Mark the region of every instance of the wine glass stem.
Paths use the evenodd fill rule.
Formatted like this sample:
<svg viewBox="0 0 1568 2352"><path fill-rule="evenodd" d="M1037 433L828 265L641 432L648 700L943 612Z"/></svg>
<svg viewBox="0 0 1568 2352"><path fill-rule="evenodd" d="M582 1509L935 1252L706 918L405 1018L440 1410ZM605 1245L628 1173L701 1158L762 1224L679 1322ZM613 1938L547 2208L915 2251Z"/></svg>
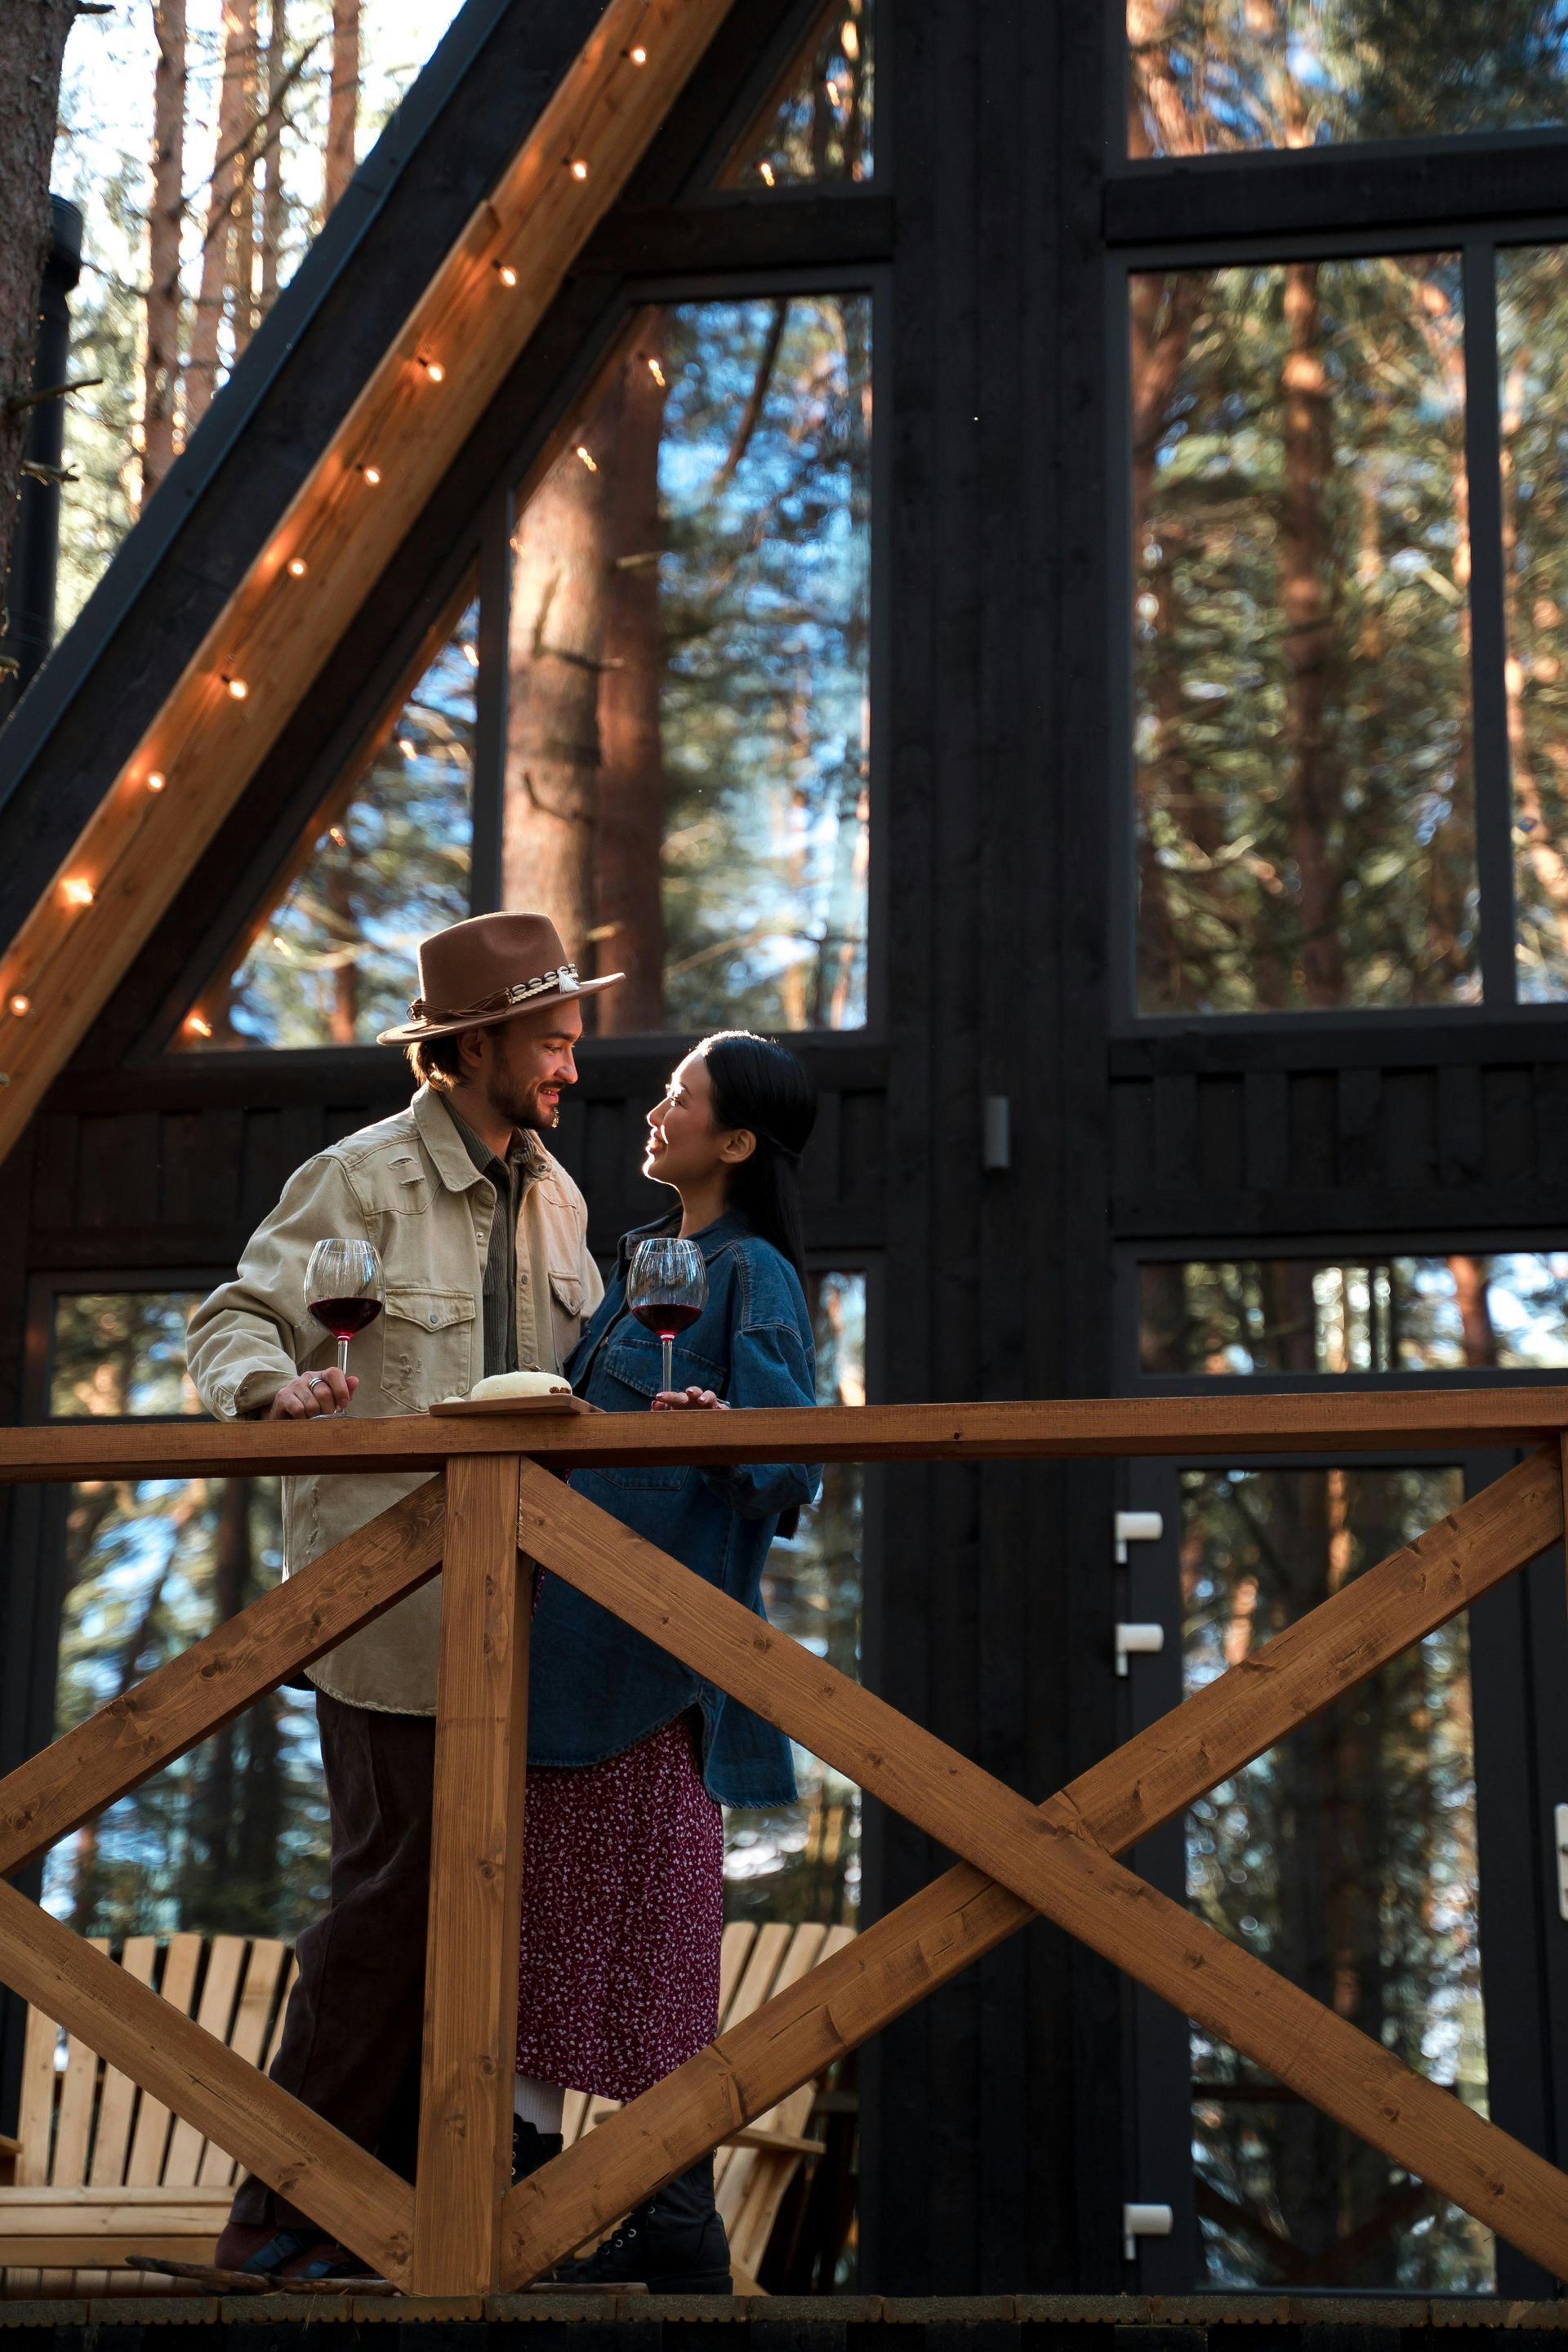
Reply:
<svg viewBox="0 0 1568 2352"><path fill-rule="evenodd" d="M346 1378L348 1370L349 1349L349 1339L341 1338L337 1342L338 1362L338 1369Z"/></svg>
<svg viewBox="0 0 1568 2352"><path fill-rule="evenodd" d="M661 1334L662 1356L662 1387L668 1392L673 1389L673 1369L672 1365L673 1345L673 1334Z"/></svg>

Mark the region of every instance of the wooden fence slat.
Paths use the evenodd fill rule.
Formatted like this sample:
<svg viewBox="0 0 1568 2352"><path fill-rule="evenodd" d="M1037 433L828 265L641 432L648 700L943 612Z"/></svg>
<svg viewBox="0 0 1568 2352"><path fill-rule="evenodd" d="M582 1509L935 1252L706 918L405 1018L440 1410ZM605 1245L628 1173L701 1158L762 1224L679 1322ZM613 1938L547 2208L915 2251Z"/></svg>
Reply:
<svg viewBox="0 0 1568 2352"><path fill-rule="evenodd" d="M232 1718L300 1665L308 1663L388 1609L438 1569L446 1523L442 1481L432 1479L369 1523L0 1780L0 1874L7 1876Z"/></svg>
<svg viewBox="0 0 1568 2352"><path fill-rule="evenodd" d="M542 1472L525 1465L519 1538L538 1559L776 1723L979 1866L956 1870L861 1936L856 1944L508 2194L506 2284L536 2275L732 2130L746 2123L1039 1911L1069 1899L1050 1863L1051 1845L1076 1852L1097 1834L1097 1822L1060 1797L1037 1811L808 1653L801 1651ZM1484 1538L1472 1537L1474 1503L1450 1516L1408 1576L1399 1611L1384 1612L1376 1627L1383 1647L1363 1647L1354 1668L1299 1712L1321 1705L1534 1555L1562 1527L1561 1486L1554 1449L1510 1475L1522 1528L1489 1514ZM1486 2222L1542 2261L1568 2261L1568 2183L1485 2124L1491 2175L1518 2188L1506 2222L1489 2209ZM1254 1694L1255 1754L1289 1727L1274 1705L1265 1650L1233 1673ZM1403 2153L1402 2109L1390 2131L1384 2094L1352 2126L1418 2170L1423 2166ZM1447 2194L1475 2196L1471 2147L1447 2162ZM1361 1579L1315 1612L1321 1633L1355 1601ZM1197 1751L1184 1803L1212 1784L1207 1751ZM1458 1547L1467 1559L1465 1589L1443 1567ZM1229 2011L1224 2035L1248 2050L1249 2019L1238 2038ZM1291 2079L1278 2052L1261 2062ZM1264 1985L1279 1981L1256 1963ZM1233 1948L1205 1930L1221 1954Z"/></svg>
<svg viewBox="0 0 1568 2352"><path fill-rule="evenodd" d="M170 2107L143 2090L139 2102L126 2179L127 2186L148 2187L160 2183L173 2122ZM186 1932L171 1937L165 1953L158 1996L186 2018L192 2013L205 1939L197 1934Z"/></svg>
<svg viewBox="0 0 1568 2352"><path fill-rule="evenodd" d="M280 1976L290 1958L289 1948L279 1938L258 1938L252 1943L228 2042L236 2053L256 2067L261 2068L264 2044ZM201 2187L220 2187L231 2183L237 2176L234 2159L216 2140L206 2142L195 2179Z"/></svg>
<svg viewBox="0 0 1568 2352"><path fill-rule="evenodd" d="M500 2280L500 2204L510 2180L519 1984L521 1892L531 1570L524 1590L517 1547L521 1461L515 1456L454 1464L450 1466L437 1700L423 2082L412 2281L415 2293L461 2294L493 2293Z"/></svg>
<svg viewBox="0 0 1568 2352"><path fill-rule="evenodd" d="M195 2021L221 2042L227 2043L245 1955L245 1938L233 1935L218 1935L208 1939L206 1969ZM181 2116L175 2119L162 2177L164 2187L184 2189L196 2185L206 2134L190 2120Z"/></svg>
<svg viewBox="0 0 1568 2352"><path fill-rule="evenodd" d="M73 2033L68 2040L66 2066L56 2109L54 2150L49 2172L50 2184L61 2188L79 2188L86 2183L89 2147L99 2065L99 2054ZM110 1946L104 1937L87 1939L86 1948L106 1956Z"/></svg>
<svg viewBox="0 0 1568 2352"><path fill-rule="evenodd" d="M440 1470L448 1458L508 1454L525 1444L529 1457L563 1466L734 1464L760 1460L852 1462L1104 1458L1335 1450L1350 1454L1407 1446L1425 1449L1535 1444L1568 1430L1568 1386L1397 1391L1335 1387L1305 1393L751 1409L718 1415L509 1416L506 1412L450 1418L427 1414L297 1423L54 1423L0 1429L0 1484L113 1477Z"/></svg>
<svg viewBox="0 0 1568 2352"><path fill-rule="evenodd" d="M286 2094L156 1993L145 1988L9 1885L0 1885L0 1978L163 2103L229 2146L240 2161L303 2209L384 2275L403 2284L406 2280L414 2216L411 2189L363 2149Z"/></svg>

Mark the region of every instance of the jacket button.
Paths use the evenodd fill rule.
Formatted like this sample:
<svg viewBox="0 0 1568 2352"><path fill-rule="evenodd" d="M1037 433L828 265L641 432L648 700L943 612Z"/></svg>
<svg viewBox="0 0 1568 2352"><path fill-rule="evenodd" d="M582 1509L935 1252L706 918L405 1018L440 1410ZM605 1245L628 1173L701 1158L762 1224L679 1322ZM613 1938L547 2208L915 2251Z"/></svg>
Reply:
<svg viewBox="0 0 1568 2352"><path fill-rule="evenodd" d="M437 1313L433 1311L430 1315L429 1319L431 1326L435 1326L437 1321Z"/></svg>

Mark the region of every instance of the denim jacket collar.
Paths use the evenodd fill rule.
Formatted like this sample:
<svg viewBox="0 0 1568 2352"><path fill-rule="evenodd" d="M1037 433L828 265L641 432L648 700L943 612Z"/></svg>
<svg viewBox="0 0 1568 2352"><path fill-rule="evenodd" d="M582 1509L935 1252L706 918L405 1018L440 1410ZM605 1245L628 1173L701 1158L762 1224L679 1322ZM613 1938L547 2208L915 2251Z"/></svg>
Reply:
<svg viewBox="0 0 1568 2352"><path fill-rule="evenodd" d="M694 1236L707 1263L710 1263L730 1243L752 1234L750 1223L740 1212L727 1211ZM628 1271L632 1255L640 1241L670 1234L679 1224L679 1210L673 1210L661 1218L629 1231L622 1236L617 1248L616 1271L624 1276Z"/></svg>

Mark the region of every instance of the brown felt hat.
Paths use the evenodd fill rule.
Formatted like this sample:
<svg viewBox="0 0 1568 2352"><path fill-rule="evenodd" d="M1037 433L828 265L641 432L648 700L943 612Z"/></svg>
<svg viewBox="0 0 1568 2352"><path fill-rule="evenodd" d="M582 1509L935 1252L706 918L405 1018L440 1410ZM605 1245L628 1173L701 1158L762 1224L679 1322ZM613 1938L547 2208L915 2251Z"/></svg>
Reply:
<svg viewBox="0 0 1568 2352"><path fill-rule="evenodd" d="M539 914L501 912L478 916L422 940L417 950L419 992L409 1007L411 1021L379 1034L378 1044L399 1045L489 1024L602 991L626 977L622 972L580 982L575 965L567 961L560 937L548 919Z"/></svg>

